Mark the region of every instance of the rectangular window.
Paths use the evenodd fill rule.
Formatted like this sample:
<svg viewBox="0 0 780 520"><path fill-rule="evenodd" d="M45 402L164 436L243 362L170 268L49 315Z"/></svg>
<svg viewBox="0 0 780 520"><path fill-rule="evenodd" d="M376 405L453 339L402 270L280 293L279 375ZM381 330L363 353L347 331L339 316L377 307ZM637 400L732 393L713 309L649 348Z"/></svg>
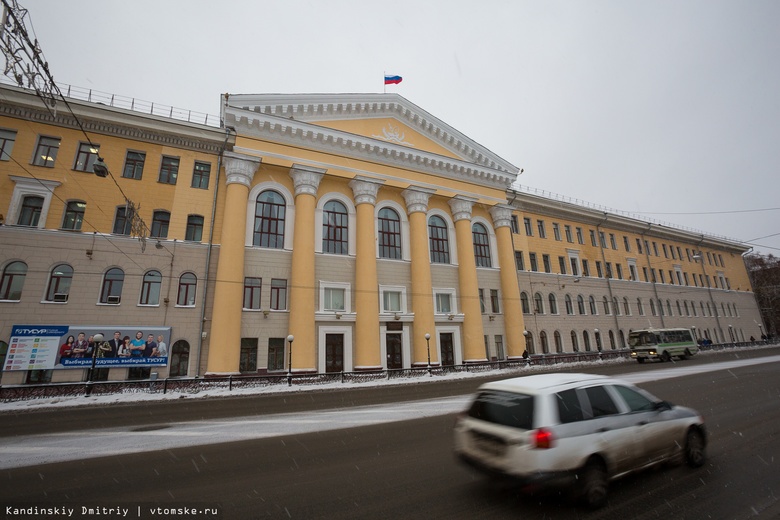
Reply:
<svg viewBox="0 0 780 520"><path fill-rule="evenodd" d="M677 256L675 250L675 246L669 246L670 251L672 259L677 259Z"/></svg>
<svg viewBox="0 0 780 520"><path fill-rule="evenodd" d="M248 373L257 372L257 362L258 338L241 338L240 353L240 362L239 371L243 373Z"/></svg>
<svg viewBox="0 0 780 520"><path fill-rule="evenodd" d="M613 250L617 250L617 244L615 235L612 233L610 233L610 241L611 247Z"/></svg>
<svg viewBox="0 0 780 520"><path fill-rule="evenodd" d="M73 230L77 231L81 229L86 206L86 203L81 201L71 201L67 203L65 214L63 220L62 229Z"/></svg>
<svg viewBox="0 0 780 520"><path fill-rule="evenodd" d="M287 279L272 279L270 293L271 293L270 308L273 310L286 310L287 308L286 304L287 294Z"/></svg>
<svg viewBox="0 0 780 520"><path fill-rule="evenodd" d="M560 275L561 274L567 274L566 265L566 258L562 256L558 256L559 262Z"/></svg>
<svg viewBox="0 0 780 520"><path fill-rule="evenodd" d="M655 256L659 256L659 252L658 250L657 243L655 242L653 242L653 248L654 254Z"/></svg>
<svg viewBox="0 0 780 520"><path fill-rule="evenodd" d="M612 268L612 264L610 262L606 262L605 265L605 270L607 279L608 278L613 278Z"/></svg>
<svg viewBox="0 0 780 520"><path fill-rule="evenodd" d="M402 295L401 291L386 290L382 291L383 299L383 311L385 312L398 313L402 312Z"/></svg>
<svg viewBox="0 0 780 520"><path fill-rule="evenodd" d="M261 310L261 301L262 279L253 277L244 277L244 289L243 308L250 310Z"/></svg>
<svg viewBox="0 0 780 520"><path fill-rule="evenodd" d="M500 313L499 298L498 290L492 289L491 288L490 293L491 309L494 314Z"/></svg>
<svg viewBox="0 0 780 520"><path fill-rule="evenodd" d="M642 267L644 277L646 282L649 282L650 280L648 276L648 271L647 267Z"/></svg>
<svg viewBox="0 0 780 520"><path fill-rule="evenodd" d="M623 274L622 265L618 263L616 266L617 278L620 280L624 279L623 278Z"/></svg>
<svg viewBox="0 0 780 520"><path fill-rule="evenodd" d="M636 265L630 264L629 265L629 272L630 280L632 281L636 281L638 280L637 275Z"/></svg>
<svg viewBox="0 0 780 520"><path fill-rule="evenodd" d="M15 131L0 129L0 161L6 161L10 160L10 156L12 152L16 137L17 133Z"/></svg>
<svg viewBox="0 0 780 520"><path fill-rule="evenodd" d="M543 254L543 258L544 272L547 273L551 273L551 269L550 256L547 254Z"/></svg>
<svg viewBox="0 0 780 520"><path fill-rule="evenodd" d="M436 313L441 314L448 314L452 312L452 306L451 301L452 295L449 293L435 293L436 309Z"/></svg>
<svg viewBox="0 0 780 520"><path fill-rule="evenodd" d="M642 243L640 239L638 238L636 238L637 249L639 254L643 254Z"/></svg>
<svg viewBox="0 0 780 520"><path fill-rule="evenodd" d="M58 138L40 136L38 142L33 160L33 164L37 166L50 167L54 167L61 140Z"/></svg>
<svg viewBox="0 0 780 520"><path fill-rule="evenodd" d="M200 242L202 239L203 228L204 222L204 217L197 215L188 216L187 224L185 232L185 240L190 241Z"/></svg>
<svg viewBox="0 0 780 520"><path fill-rule="evenodd" d="M598 278L603 278L603 274L602 265L600 261L596 261L596 265L597 275Z"/></svg>
<svg viewBox="0 0 780 520"><path fill-rule="evenodd" d="M85 172L93 172L93 166L98 157L99 147L98 145L94 145L87 143L80 143L78 149L74 167L74 170Z"/></svg>
<svg viewBox="0 0 780 520"><path fill-rule="evenodd" d="M537 225L539 233L539 237L542 238L546 238L546 232L545 225L544 221L540 220L537 220Z"/></svg>
<svg viewBox="0 0 780 520"><path fill-rule="evenodd" d="M606 249L607 247L605 233L600 231L599 234L600 243L602 248Z"/></svg>
<svg viewBox="0 0 780 520"><path fill-rule="evenodd" d="M210 177L211 164L196 161L194 165L192 183L191 188L208 189Z"/></svg>
<svg viewBox="0 0 780 520"><path fill-rule="evenodd" d="M571 268L571 272L573 276L578 276L579 274L578 265L578 261L577 257L572 256L570 259Z"/></svg>
<svg viewBox="0 0 780 520"><path fill-rule="evenodd" d="M480 302L481 313L484 314L486 313L485 297L484 293L484 289L480 288L478 290L479 303Z"/></svg>
<svg viewBox="0 0 780 520"><path fill-rule="evenodd" d="M180 159L175 157L163 156L162 158L159 175L158 182L167 184L176 185Z"/></svg>
<svg viewBox="0 0 780 520"><path fill-rule="evenodd" d="M665 283L665 277L663 269L659 269L660 281L662 284Z"/></svg>
<svg viewBox="0 0 780 520"><path fill-rule="evenodd" d="M590 276L589 265L589 264L588 260L584 259L583 258L582 263L583 276L588 277Z"/></svg>
<svg viewBox="0 0 780 520"><path fill-rule="evenodd" d="M503 344L503 335L494 335L496 350L496 355L499 360L505 359Z"/></svg>
<svg viewBox="0 0 780 520"><path fill-rule="evenodd" d="M589 230L589 232L591 244L593 247L597 247L598 245L595 232L594 230Z"/></svg>
<svg viewBox="0 0 780 520"><path fill-rule="evenodd" d="M523 251L515 251L515 253L516 269L520 271L525 271Z"/></svg>
<svg viewBox="0 0 780 520"><path fill-rule="evenodd" d="M325 312L341 312L345 311L345 289L340 288L326 287L324 290L324 299L322 307Z"/></svg>
<svg viewBox="0 0 780 520"><path fill-rule="evenodd" d="M530 270L534 272L538 271L537 257L536 253L529 253L530 269Z"/></svg>
<svg viewBox="0 0 780 520"><path fill-rule="evenodd" d="M113 230L113 234L122 235L130 235L133 217L133 212L126 206L119 206L116 211Z"/></svg>
<svg viewBox="0 0 780 520"><path fill-rule="evenodd" d="M511 227L512 233L517 234L519 234L519 227L518 218L516 215L512 215L511 218Z"/></svg>
<svg viewBox="0 0 780 520"><path fill-rule="evenodd" d="M285 369L285 338L268 338L268 358L267 371L280 371Z"/></svg>
<svg viewBox="0 0 780 520"><path fill-rule="evenodd" d="M573 243L572 231L570 225L564 225L564 230L567 242L572 243Z"/></svg>
<svg viewBox="0 0 780 520"><path fill-rule="evenodd" d="M122 175L125 178L140 180L142 177L145 160L145 153L141 152L128 151L127 153Z"/></svg>
<svg viewBox="0 0 780 520"><path fill-rule="evenodd" d="M666 244L662 244L662 248L663 252L665 258L669 258L668 249Z"/></svg>
<svg viewBox="0 0 780 520"><path fill-rule="evenodd" d="M533 232L532 228L531 219L526 217L526 218L522 219L524 220L524 225L526 236L533 236Z"/></svg>
<svg viewBox="0 0 780 520"><path fill-rule="evenodd" d="M623 236L624 246L626 252L630 252L630 244L629 240L627 236Z"/></svg>
<svg viewBox="0 0 780 520"><path fill-rule="evenodd" d="M556 241L561 241L562 239L560 231L560 228L558 223L553 223L553 227L554 237Z"/></svg>
<svg viewBox="0 0 780 520"><path fill-rule="evenodd" d="M580 245L584 245L584 240L582 228L576 226L576 230L577 240Z"/></svg>

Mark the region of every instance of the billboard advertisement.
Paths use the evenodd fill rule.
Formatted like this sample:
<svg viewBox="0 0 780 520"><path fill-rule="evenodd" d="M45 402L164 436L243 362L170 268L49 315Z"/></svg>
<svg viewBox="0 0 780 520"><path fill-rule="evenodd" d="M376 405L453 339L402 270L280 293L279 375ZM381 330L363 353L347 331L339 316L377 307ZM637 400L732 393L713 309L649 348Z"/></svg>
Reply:
<svg viewBox="0 0 780 520"><path fill-rule="evenodd" d="M170 352L171 327L144 326L131 328L126 326L116 327L68 325L13 325L3 371L91 368L94 356L95 368L130 367L135 366L144 367L167 366ZM102 334L103 341L95 341L96 334Z"/></svg>

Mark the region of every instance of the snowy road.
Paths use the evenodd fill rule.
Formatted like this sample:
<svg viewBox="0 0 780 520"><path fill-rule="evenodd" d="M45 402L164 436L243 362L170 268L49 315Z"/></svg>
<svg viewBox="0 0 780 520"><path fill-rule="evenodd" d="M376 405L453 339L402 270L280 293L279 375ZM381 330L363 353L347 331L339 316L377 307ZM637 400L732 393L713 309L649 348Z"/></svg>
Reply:
<svg viewBox="0 0 780 520"><path fill-rule="evenodd" d="M470 396L463 395L449 398L319 411L312 411L217 420L194 421L132 427L111 428L4 438L0 451L0 469L4 469L97 457L229 442L331 430L450 414L463 410ZM780 362L780 355L699 365L686 365L649 372L636 372L618 375L617 377L636 384L706 372L724 370L758 364Z"/></svg>

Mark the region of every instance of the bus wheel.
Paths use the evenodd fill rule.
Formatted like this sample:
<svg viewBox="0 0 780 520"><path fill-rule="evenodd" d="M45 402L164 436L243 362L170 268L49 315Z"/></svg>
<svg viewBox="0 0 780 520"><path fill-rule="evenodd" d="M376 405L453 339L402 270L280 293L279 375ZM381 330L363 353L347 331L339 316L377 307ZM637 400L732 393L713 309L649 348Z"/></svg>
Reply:
<svg viewBox="0 0 780 520"><path fill-rule="evenodd" d="M672 359L672 358L668 351L664 351L663 355L662 356L662 360L666 362L670 362Z"/></svg>
<svg viewBox="0 0 780 520"><path fill-rule="evenodd" d="M687 360L691 358L691 354L689 350L689 349L686 348L683 357L682 355L682 359L686 359Z"/></svg>

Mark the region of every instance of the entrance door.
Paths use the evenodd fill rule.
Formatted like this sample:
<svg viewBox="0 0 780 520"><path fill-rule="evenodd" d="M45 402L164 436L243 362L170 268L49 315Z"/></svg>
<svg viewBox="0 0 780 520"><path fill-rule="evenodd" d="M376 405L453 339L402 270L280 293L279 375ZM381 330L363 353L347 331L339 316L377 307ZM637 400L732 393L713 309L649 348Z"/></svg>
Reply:
<svg viewBox="0 0 780 520"><path fill-rule="evenodd" d="M386 333L386 340L387 364L387 369L399 369L403 368L402 357L402 333Z"/></svg>
<svg viewBox="0 0 780 520"><path fill-rule="evenodd" d="M455 364L453 341L453 333L440 333L439 337L441 353L441 366L451 366Z"/></svg>
<svg viewBox="0 0 780 520"><path fill-rule="evenodd" d="M325 334L325 341L326 365L326 373L341 372L344 370L344 334Z"/></svg>

